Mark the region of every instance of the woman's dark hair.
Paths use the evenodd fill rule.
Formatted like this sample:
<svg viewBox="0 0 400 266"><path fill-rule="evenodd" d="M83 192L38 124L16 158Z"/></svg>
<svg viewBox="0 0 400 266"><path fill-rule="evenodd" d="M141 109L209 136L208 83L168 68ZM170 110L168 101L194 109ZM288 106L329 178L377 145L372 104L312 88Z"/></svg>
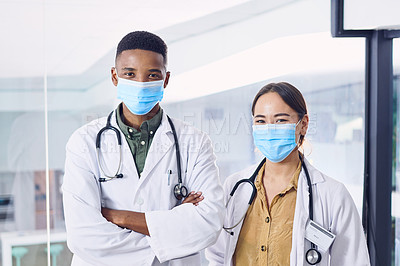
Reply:
<svg viewBox="0 0 400 266"><path fill-rule="evenodd" d="M259 92L256 95L253 101L252 106L252 115L254 115L255 106L258 100L261 96L270 92L275 92L280 95L284 102L288 105L294 110L298 113L299 120L301 120L307 112L306 104L302 94L297 88L290 84L286 82L280 82L278 83L270 83L261 88ZM302 134L300 137L300 145L303 141L304 137Z"/></svg>

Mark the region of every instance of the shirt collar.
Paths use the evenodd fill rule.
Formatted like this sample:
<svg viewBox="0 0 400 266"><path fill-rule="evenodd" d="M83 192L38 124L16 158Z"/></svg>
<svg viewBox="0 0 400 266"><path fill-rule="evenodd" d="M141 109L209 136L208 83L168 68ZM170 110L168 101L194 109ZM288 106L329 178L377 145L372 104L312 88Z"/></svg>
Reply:
<svg viewBox="0 0 400 266"><path fill-rule="evenodd" d="M150 134L154 135L154 134L158 128L160 126L163 115L163 111L161 107L160 106L159 110L155 116L150 119L143 122L142 123L140 127L141 132L148 132L146 133L153 132ZM125 124L123 120L122 107L122 103L117 107L116 111L116 115L117 123L124 135L128 136L139 132L138 130Z"/></svg>
<svg viewBox="0 0 400 266"><path fill-rule="evenodd" d="M298 184L298 180L301 170L302 165L301 161L300 161L294 174L293 175L293 176L289 184L290 187L292 187L292 185L297 192Z"/></svg>
<svg viewBox="0 0 400 266"><path fill-rule="evenodd" d="M295 172L294 173L286 189L285 189L280 193L284 193L283 194L289 191L292 187L297 191L298 184L298 180L301 170L301 161L300 161ZM256 186L258 190L262 184L262 180L265 169L265 162L264 164L260 170L259 171L256 180Z"/></svg>

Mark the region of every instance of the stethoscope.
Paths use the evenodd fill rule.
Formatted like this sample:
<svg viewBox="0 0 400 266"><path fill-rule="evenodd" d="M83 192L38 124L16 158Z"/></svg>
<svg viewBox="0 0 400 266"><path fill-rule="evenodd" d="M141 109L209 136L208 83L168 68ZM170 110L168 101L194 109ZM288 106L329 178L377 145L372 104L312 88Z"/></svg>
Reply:
<svg viewBox="0 0 400 266"><path fill-rule="evenodd" d="M257 191L254 183L256 176L257 178L258 173L266 161L266 158L264 158L253 173L250 178L242 179L237 182L232 189L232 191L230 192L228 200L226 204L226 209L229 203L229 202L233 196L240 184L246 183L250 184L252 188L252 193L248 205L249 206L251 205L256 195ZM309 219L313 221L313 198L311 182L308 170L303 160L303 158L299 153L300 160L306 176L309 194ZM306 260L309 265L314 265L320 262L322 258L321 253L317 249L315 244L311 242L311 247L306 253ZM233 237L234 233L232 229L239 225L244 219L247 213L245 213L238 222L231 227L227 227L223 226L223 229Z"/></svg>
<svg viewBox="0 0 400 266"><path fill-rule="evenodd" d="M124 176L121 172L122 158L122 154L121 135L119 130L115 127L111 125L111 119L113 111L108 115L106 126L100 129L96 137L96 150L98 166L104 177L99 177L98 180L101 183L112 180L115 178L121 178ZM116 133L117 139L117 143L119 147L119 161L117 170L114 175L107 175L104 170L102 166L100 161L101 149L100 142L101 144L101 136L106 130L111 130ZM188 189L184 186L182 181L181 170L180 153L178 140L175 128L173 123L169 116L167 116L168 121L171 127L174 139L175 144L177 164L178 176L178 184L175 185L173 191L176 199L180 200L188 195Z"/></svg>

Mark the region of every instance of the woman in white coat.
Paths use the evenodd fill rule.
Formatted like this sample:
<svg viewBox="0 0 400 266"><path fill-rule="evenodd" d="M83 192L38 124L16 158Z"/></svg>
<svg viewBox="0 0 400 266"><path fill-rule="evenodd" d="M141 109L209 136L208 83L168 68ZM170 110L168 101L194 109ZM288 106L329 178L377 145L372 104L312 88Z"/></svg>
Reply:
<svg viewBox="0 0 400 266"><path fill-rule="evenodd" d="M227 178L224 185L225 202L227 202L224 228L215 244L206 250L206 256L211 265L332 265L340 266L370 265L367 247L360 219L353 200L343 184L325 175L313 167L297 149L302 145L308 126L309 120L305 101L300 91L290 84L283 82L268 84L261 89L255 97L252 107L253 121L253 135L256 147L262 152L265 158L259 165L250 167ZM313 222L321 227L315 235L315 227L308 226L311 216ZM320 237L321 239L313 239L313 243L305 238ZM233 187L240 182L232 196ZM312 198L309 197L310 187L311 183ZM247 181L252 176L253 183Z"/></svg>

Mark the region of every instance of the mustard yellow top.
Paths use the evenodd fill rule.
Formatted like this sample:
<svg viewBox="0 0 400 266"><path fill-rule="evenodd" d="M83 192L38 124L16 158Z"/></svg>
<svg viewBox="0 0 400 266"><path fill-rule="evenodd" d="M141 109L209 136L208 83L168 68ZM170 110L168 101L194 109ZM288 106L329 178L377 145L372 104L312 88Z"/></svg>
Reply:
<svg viewBox="0 0 400 266"><path fill-rule="evenodd" d="M263 184L263 176L265 168L265 163L261 168L256 179L255 185L257 190L257 194L253 202L247 211L240 233L233 259L235 265L241 266L254 265L272 266L285 265L290 265L290 255L292 243L292 231L297 191L298 179L301 169L301 162L300 162L287 188L274 197L268 210L266 194Z"/></svg>

